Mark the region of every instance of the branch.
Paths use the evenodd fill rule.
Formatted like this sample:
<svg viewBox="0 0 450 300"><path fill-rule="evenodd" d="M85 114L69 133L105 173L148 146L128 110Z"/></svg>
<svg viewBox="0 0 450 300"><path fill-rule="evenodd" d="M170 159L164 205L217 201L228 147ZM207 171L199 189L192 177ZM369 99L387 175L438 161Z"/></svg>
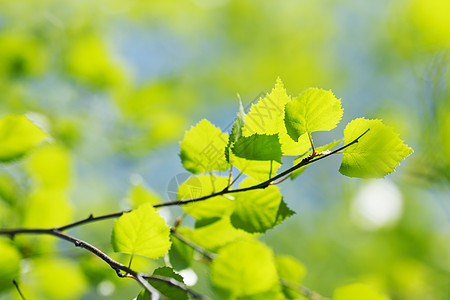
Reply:
<svg viewBox="0 0 450 300"><path fill-rule="evenodd" d="M295 284L292 283L282 279L280 279L280 284L284 287L288 288L301 294L305 297L310 300L329 300L329 298L324 297L304 286Z"/></svg>
<svg viewBox="0 0 450 300"><path fill-rule="evenodd" d="M209 260L213 260L216 256L216 254L210 252L192 242L188 240L176 232L175 228L171 228L171 234L183 243L187 245L195 250L204 256Z"/></svg>
<svg viewBox="0 0 450 300"><path fill-rule="evenodd" d="M335 150L321 156L307 156L300 162L296 165L273 177L265 181L255 185L249 187L243 188L231 189L231 190L227 187L221 191L213 193L209 195L204 196L192 199L180 200L158 204L153 206L156 208L161 207L177 205L184 205L189 203L202 201L214 197L232 193L243 192L251 190L267 188L271 183L283 177L304 166L308 165L332 155L337 153L354 144L358 142L360 138L364 136L370 129L368 129L358 137L351 142Z"/></svg>
<svg viewBox="0 0 450 300"><path fill-rule="evenodd" d="M113 269L114 269L119 277L130 277L136 280L152 295L152 299L159 299L159 292L150 285L145 279L149 278L161 281L180 289L187 293L191 294L195 299L205 299L205 297L191 290L181 283L176 284L173 279L161 277L153 278L154 276L149 275L137 272L122 264L116 261L94 246L84 241L61 232L57 227L53 229L18 229L0 230L0 235L7 235L13 238L18 234L41 234L52 235L61 239L71 242L77 247L83 248L87 250L103 260ZM94 218L90 216L86 219L60 228L70 228L74 224L81 224L89 222L93 220L105 219L104 216Z"/></svg>
<svg viewBox="0 0 450 300"><path fill-rule="evenodd" d="M190 199L173 201L154 205L155 208L169 206L180 205L184 205L189 203L203 201L218 196L251 190L268 188L267 187L271 184L279 183L284 180L277 182L276 181L288 175L294 171L302 167L313 163L334 154L338 153L348 147L358 142L360 138L364 136L370 129L370 127L358 137L351 142L335 150L320 156L309 156L304 158L300 163L269 179L261 183L245 188L229 189L229 186L222 190L211 194L196 198ZM132 210L127 210L119 212L95 217L91 214L87 218L67 225L56 228L54 229L61 232L84 224L112 218L116 218ZM0 231L0 234L8 234ZM241 172L238 177L242 174ZM20 231L21 229L16 229Z"/></svg>

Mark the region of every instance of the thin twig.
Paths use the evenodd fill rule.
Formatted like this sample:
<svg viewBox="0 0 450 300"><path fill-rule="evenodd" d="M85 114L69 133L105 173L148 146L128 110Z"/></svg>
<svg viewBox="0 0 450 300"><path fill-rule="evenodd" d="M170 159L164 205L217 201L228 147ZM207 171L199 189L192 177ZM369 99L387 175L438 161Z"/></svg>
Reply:
<svg viewBox="0 0 450 300"><path fill-rule="evenodd" d="M26 300L22 292L21 293L21 289L20 289L18 284L16 280L15 279L12 281L16 288L16 289L18 292L22 300Z"/></svg>
<svg viewBox="0 0 450 300"><path fill-rule="evenodd" d="M358 137L351 142L335 150L321 156L316 156L314 157L310 156L306 157L296 165L273 177L265 181L246 188L231 189L231 190L227 187L221 191L213 193L209 195L204 196L192 199L182 200L178 200L154 205L154 207L161 207L179 205L183 205L194 202L203 201L213 197L228 194L258 189L262 189L266 188L273 182L283 177L304 166L308 165L332 155L337 153L354 144L358 142L359 139L367 133L371 129L368 129Z"/></svg>
<svg viewBox="0 0 450 300"><path fill-rule="evenodd" d="M288 288L301 294L305 297L310 300L329 300L329 298L324 297L308 288L302 285L298 285L282 279L280 279L280 284L284 287Z"/></svg>
<svg viewBox="0 0 450 300"><path fill-rule="evenodd" d="M216 254L210 252L192 242L185 238L179 234L178 234L174 228L171 228L171 234L183 243L187 245L195 250L204 256L209 260L213 260L216 256Z"/></svg>
<svg viewBox="0 0 450 300"><path fill-rule="evenodd" d="M137 281L152 295L152 299L159 299L159 294L144 278L151 276L149 275L137 272L122 264L116 261L94 246L84 241L70 235L63 233L57 229L11 229L7 230L0 230L0 235L7 235L13 238L18 234L41 234L52 235L61 239L71 242L77 247L84 248L104 261L113 269L114 269L119 277L130 277L128 274ZM204 299L205 297L191 290L181 283L176 287L191 295L195 298ZM167 284L173 285L172 279L167 278L165 281ZM87 218L91 221L96 218ZM162 276L159 281L164 281Z"/></svg>

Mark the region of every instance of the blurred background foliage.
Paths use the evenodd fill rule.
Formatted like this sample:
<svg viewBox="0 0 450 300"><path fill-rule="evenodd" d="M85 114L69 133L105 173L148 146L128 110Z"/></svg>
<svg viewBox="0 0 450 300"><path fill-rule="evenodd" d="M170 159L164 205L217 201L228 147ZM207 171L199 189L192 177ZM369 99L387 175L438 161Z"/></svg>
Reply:
<svg viewBox="0 0 450 300"><path fill-rule="evenodd" d="M188 128L205 117L226 131L238 108L238 93L246 105L271 88L279 75L293 97L309 86L331 89L343 101L344 121L333 133L317 134L316 139L324 143L343 136L342 131L347 122L358 116L380 118L395 128L415 152L395 173L380 182L345 178L337 173L339 159L334 158L308 169L298 178L281 186L285 201L298 214L260 238L278 254L294 256L307 267L304 285L324 295L350 299L339 286L361 282L371 286L394 299L450 299L450 140L449 50L450 46L450 2L446 0L351 1L347 0L301 1L198 0L182 1L99 0L62 1L0 0L0 116L24 113L48 132L52 140L18 162L0 166L0 224L2 228L59 226L93 213L98 215L136 206L143 201L167 201L174 192L173 177L184 172L178 157L178 142ZM121 279L99 259L51 237L16 236L14 244L7 239L0 239L0 278L18 278L25 294L31 299L125 299L139 291L136 283ZM77 235L110 253L109 236L112 220L73 230ZM198 277L197 290L211 293L207 270L200 264L192 266ZM10 280L0 281L1 299L18 298ZM148 272L161 263L135 258L134 267ZM164 210L165 218L171 225L182 210ZM17 269L17 262L21 257L25 258Z"/></svg>

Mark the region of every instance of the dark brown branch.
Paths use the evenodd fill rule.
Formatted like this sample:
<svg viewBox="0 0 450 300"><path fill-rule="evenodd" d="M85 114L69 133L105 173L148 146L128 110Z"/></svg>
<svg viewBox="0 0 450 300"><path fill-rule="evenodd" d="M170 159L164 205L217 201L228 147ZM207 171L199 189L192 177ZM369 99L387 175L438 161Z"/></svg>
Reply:
<svg viewBox="0 0 450 300"><path fill-rule="evenodd" d="M138 281L147 291L153 295L159 295L159 292L150 285L144 278L150 278L153 276L137 272L122 264L116 261L94 246L84 241L72 236L63 233L57 229L9 229L7 230L0 230L0 235L7 235L13 238L18 234L41 234L52 235L54 236L72 243L77 247L83 248L87 250L103 260L113 269L114 269L119 277L124 277L128 275ZM163 281L170 285L174 286L180 289L198 299L204 299L203 296L191 290L181 283L175 284L171 278L158 277L156 280ZM78 224L82 224L88 222L79 221ZM90 217L84 220L91 220L95 218ZM100 216L97 220L102 218ZM68 227L64 226L63 228Z"/></svg>

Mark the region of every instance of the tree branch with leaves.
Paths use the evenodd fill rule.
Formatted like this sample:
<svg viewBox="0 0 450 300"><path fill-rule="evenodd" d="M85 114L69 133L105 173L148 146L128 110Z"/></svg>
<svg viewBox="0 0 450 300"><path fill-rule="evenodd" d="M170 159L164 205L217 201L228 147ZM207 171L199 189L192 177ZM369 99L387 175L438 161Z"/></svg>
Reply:
<svg viewBox="0 0 450 300"><path fill-rule="evenodd" d="M323 146L314 145L313 132L333 130L342 118L343 112L340 100L335 97L332 92L319 89L308 89L295 98L289 97L279 78L273 90L251 107L250 111L246 114L241 103L230 134L223 132L205 119L187 131L180 145L180 157L184 168L194 175L178 187L177 200L161 203L147 202L134 209L98 216L90 215L84 219L54 228L13 228L0 230L0 235L9 236L13 241L16 234L49 235L69 242L88 251L106 263L121 277L135 279L143 288L137 299L153 299L166 298L187 299L188 295L193 298L204 299L209 298L189 288L175 271L189 267L194 258L193 251L198 252L210 269L211 282L216 294L212 297L227 298L253 297L260 299L291 299L293 290L310 299L325 299L301 284L302 265L294 259L288 263L277 258L268 246L257 240L257 234L263 234L295 214L284 200L277 185L289 178L294 179L301 174L307 166L336 154L342 154L342 162L339 171L345 176L365 178L380 178L392 172L402 159L411 154L412 150L402 142L394 131L379 120L355 119L347 125L344 131L344 145L334 150L343 140L335 141ZM17 129L15 136L23 136L24 142L6 152L0 150L0 159L4 162L21 158L47 138L46 134L29 120L20 116L11 116L0 120L0 145L6 144L11 135L2 135L2 126L12 126ZM114 251L131 255L128 266L113 259L103 251L87 242L63 232L73 228L108 219L116 219L112 231L111 245ZM159 207L179 206L196 221L194 228L182 225L182 219L173 227L168 226L158 212ZM134 270L131 265L132 258L137 255L155 259L166 255L169 259L167 265L155 270L152 275ZM297 156L292 166L279 170L283 163L283 156ZM228 171L227 176L220 176L220 171ZM233 176L234 170L239 170L239 175Z"/></svg>

